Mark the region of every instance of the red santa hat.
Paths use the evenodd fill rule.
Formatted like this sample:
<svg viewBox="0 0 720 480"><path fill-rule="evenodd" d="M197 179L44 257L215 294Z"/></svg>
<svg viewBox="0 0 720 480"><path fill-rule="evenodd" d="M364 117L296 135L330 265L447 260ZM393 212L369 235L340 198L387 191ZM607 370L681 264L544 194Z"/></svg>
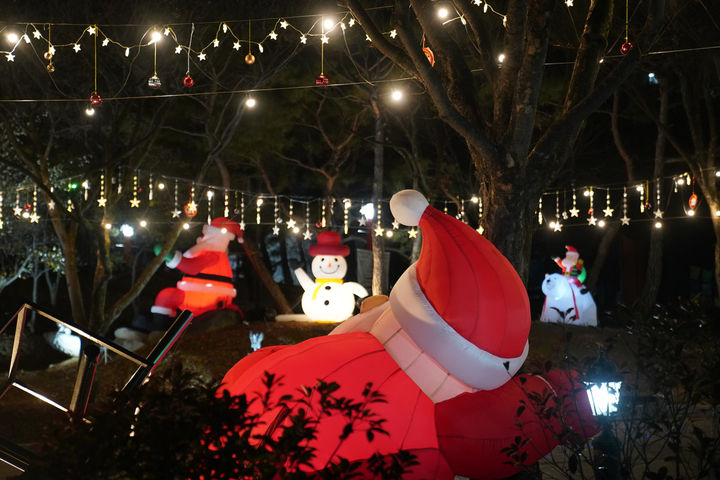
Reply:
<svg viewBox="0 0 720 480"><path fill-rule="evenodd" d="M475 388L486 390L497 388L509 380L520 367L527 355L530 320L529 300L523 283L507 259L486 239L466 224L431 207L423 195L413 190L404 190L395 194L390 201L390 208L397 221L408 226L420 225L423 243L419 260L405 272L395 285L390 296L391 307L399 323L418 346L430 355L451 374L463 382Z"/></svg>
<svg viewBox="0 0 720 480"><path fill-rule="evenodd" d="M231 239L237 238L238 243L243 243L243 237L244 233L242 229L238 223L225 217L219 217L212 220L209 227L211 229L217 229L215 230L210 230L221 234L228 234L232 235Z"/></svg>
<svg viewBox="0 0 720 480"><path fill-rule="evenodd" d="M578 250L575 247L568 245L565 246L567 254L568 253L572 253L579 254Z"/></svg>
<svg viewBox="0 0 720 480"><path fill-rule="evenodd" d="M341 237L337 232L331 231L325 231L318 234L316 244L309 247L308 252L310 256L327 255L347 257L350 252L349 246L341 244Z"/></svg>

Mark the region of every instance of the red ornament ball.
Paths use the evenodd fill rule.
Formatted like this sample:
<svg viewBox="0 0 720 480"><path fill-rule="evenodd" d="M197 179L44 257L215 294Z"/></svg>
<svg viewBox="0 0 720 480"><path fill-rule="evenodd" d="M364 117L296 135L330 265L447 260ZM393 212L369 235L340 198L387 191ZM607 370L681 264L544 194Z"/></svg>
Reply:
<svg viewBox="0 0 720 480"><path fill-rule="evenodd" d="M32 209L32 205L28 204L26 204L23 206L23 210L26 211L30 211Z"/></svg>
<svg viewBox="0 0 720 480"><path fill-rule="evenodd" d="M329 84L329 78L322 74L318 76L315 81L315 84L319 86L324 86Z"/></svg>
<svg viewBox="0 0 720 480"><path fill-rule="evenodd" d="M183 207L183 210L186 216L192 218L196 216L198 212L197 206L192 205L189 203Z"/></svg>
<svg viewBox="0 0 720 480"><path fill-rule="evenodd" d="M184 86L189 88L193 86L194 84L194 80L190 75L186 75L183 80L183 84Z"/></svg>
<svg viewBox="0 0 720 480"><path fill-rule="evenodd" d="M626 41L621 45L620 50L621 54L625 55L631 51L633 47L633 46L632 42Z"/></svg>
<svg viewBox="0 0 720 480"><path fill-rule="evenodd" d="M93 92L90 96L90 103L93 105L98 105L102 103L102 99L100 95L95 92Z"/></svg>
<svg viewBox="0 0 720 480"><path fill-rule="evenodd" d="M590 209L588 209L588 215L593 215L594 211L592 208Z"/></svg>
<svg viewBox="0 0 720 480"><path fill-rule="evenodd" d="M698 199L697 195L694 192L689 198L688 204L691 210L693 210L697 207Z"/></svg>

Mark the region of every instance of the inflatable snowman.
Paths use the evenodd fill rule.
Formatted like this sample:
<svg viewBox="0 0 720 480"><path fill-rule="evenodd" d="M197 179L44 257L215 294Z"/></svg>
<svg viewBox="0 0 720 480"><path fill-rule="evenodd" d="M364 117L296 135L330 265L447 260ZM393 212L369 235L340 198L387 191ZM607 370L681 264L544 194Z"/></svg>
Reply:
<svg viewBox="0 0 720 480"><path fill-rule="evenodd" d="M582 326L597 326L597 315L595 303L590 292L583 284L586 277L586 270L576 248L567 245L565 258L561 259L557 257L553 259L563 271L562 275L555 273L546 276L542 284L542 290L546 297L541 316L539 321L547 323L563 323Z"/></svg>
<svg viewBox="0 0 720 480"><path fill-rule="evenodd" d="M296 395L299 389L311 390L319 380L338 383L336 397L363 404L365 391L381 394L384 402L372 404L372 412L382 419L386 435L376 435L370 442L359 425L354 434L338 442L348 420L341 414L325 414L317 425L317 432L309 444L315 450L308 469L318 470L340 457L366 465L374 458L391 455L402 449L415 455L418 463L403 479L453 480L456 475L478 479L504 478L526 468L513 462L503 450L522 439L517 456L528 466L549 453L571 429L579 440L598 432L583 384L572 371L550 371L542 375L516 375L529 352L530 304L524 285L511 265L490 242L467 225L431 207L419 192L407 190L395 194L389 204L396 221L422 229L423 242L420 258L397 280L388 300L339 324L330 335L313 338L295 345L265 347L243 358L224 376L222 389L233 395L265 395L267 374L281 379L266 396L271 404ZM249 409L262 420L252 435L276 435L296 409L308 413L322 411L320 395L312 395L308 403L289 401L265 411L262 402L253 402ZM520 408L531 398L545 398L548 405L564 405L561 417L547 416L542 408Z"/></svg>
<svg viewBox="0 0 720 480"><path fill-rule="evenodd" d="M302 268L295 269L295 274L304 291L302 299L302 307L307 317L314 321L339 322L349 318L353 313L355 306L355 296L363 298L368 295L366 289L361 285L355 282L344 282L343 280L347 272L347 264L345 258L349 253L349 246L341 244L341 237L337 232L326 231L319 234L317 238L317 243L309 248L309 255L313 257L311 269L316 281L312 280Z"/></svg>

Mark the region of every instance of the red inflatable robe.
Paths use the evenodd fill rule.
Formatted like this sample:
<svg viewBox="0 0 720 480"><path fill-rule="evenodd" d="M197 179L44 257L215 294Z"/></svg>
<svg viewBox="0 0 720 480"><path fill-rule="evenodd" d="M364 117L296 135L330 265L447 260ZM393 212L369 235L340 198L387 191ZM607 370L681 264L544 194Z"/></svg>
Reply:
<svg viewBox="0 0 720 480"><path fill-rule="evenodd" d="M372 410L387 421L384 427L390 435L376 435L372 443L368 442L364 434L352 435L335 452L345 419L330 417L320 421L317 440L312 445L318 449L312 465L317 469L324 468L332 453L350 460L364 460L377 452L388 454L404 449L416 454L419 464L405 478L451 480L457 475L478 479L504 478L521 470L522 466L507 465L510 460L500 449L509 447L517 435L531 440L523 449L527 452L526 465L533 464L557 445L562 423L559 419L544 420L531 407L516 416L522 400L526 400L529 392L557 395L568 403L564 423L585 438L597 432L586 395L569 396L571 392L583 389L572 373L554 371L543 376L519 375L495 390L461 394L453 398L434 404L392 358L373 335L361 331L314 338L296 345L263 348L241 360L225 376L222 387L234 395L265 391L262 380L266 371L281 377L282 385L273 389L274 398L287 394L296 396L300 385L311 387L320 379L326 382L337 382L340 386L336 396L358 397L369 380L385 397L388 403L374 404ZM262 419L269 425L277 412L270 412Z"/></svg>
<svg viewBox="0 0 720 480"><path fill-rule="evenodd" d="M178 283L176 287L171 287L161 290L156 297L152 312L173 316L180 310L187 309L197 316L208 311L230 306L237 293L232 284L232 272L227 253L223 251L201 251L190 257L182 255L177 252L176 257L167 264L172 268L176 268L186 274Z"/></svg>

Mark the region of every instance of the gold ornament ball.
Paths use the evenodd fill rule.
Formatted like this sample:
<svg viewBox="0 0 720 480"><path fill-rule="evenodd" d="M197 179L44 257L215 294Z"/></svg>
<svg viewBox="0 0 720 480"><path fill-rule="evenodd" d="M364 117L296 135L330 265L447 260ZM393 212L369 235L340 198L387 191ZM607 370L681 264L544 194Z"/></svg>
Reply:
<svg viewBox="0 0 720 480"><path fill-rule="evenodd" d="M50 60L52 59L53 55L50 51L46 51L44 54L44 58L49 61Z"/></svg>
<svg viewBox="0 0 720 480"><path fill-rule="evenodd" d="M46 68L49 73L53 73L55 71L55 67L53 63L49 63L46 67Z"/></svg>
<svg viewBox="0 0 720 480"><path fill-rule="evenodd" d="M251 53L248 53L245 57L245 63L249 65L250 65L254 64L255 60L255 56Z"/></svg>

